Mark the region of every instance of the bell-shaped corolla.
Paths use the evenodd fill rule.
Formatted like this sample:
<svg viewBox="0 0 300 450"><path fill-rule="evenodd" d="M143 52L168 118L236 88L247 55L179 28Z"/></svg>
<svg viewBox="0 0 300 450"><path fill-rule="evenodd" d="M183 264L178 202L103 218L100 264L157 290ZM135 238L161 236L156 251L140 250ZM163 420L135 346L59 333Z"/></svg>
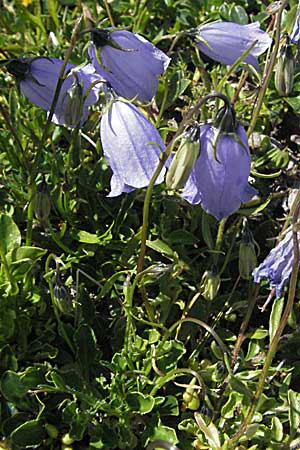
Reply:
<svg viewBox="0 0 300 450"><path fill-rule="evenodd" d="M240 125L238 125L236 132L228 134L224 133L220 134L216 140L216 133L220 132L214 127L210 125L203 125L200 129L200 154L181 195L184 198L191 204L196 204L201 203L202 208L219 220L228 216L238 210L242 202L250 200L257 191L247 183L250 172L250 167L251 161L247 138L244 128Z"/></svg>
<svg viewBox="0 0 300 450"><path fill-rule="evenodd" d="M254 270L252 274L255 282L260 283L264 279L269 279L270 285L272 288L276 288L276 297L280 297L285 284L288 282L291 275L294 258L294 248L292 230L289 230L277 246L273 248L263 262ZM300 237L299 232L298 234L298 240Z"/></svg>
<svg viewBox="0 0 300 450"><path fill-rule="evenodd" d="M128 99L136 99L142 101L150 101L156 93L158 82L158 76L164 72L168 66L170 58L146 39L139 35L126 30L117 30L113 31L106 29L98 29L96 28L91 31L92 43L88 50L91 61L98 73L109 82L111 86L117 94Z"/></svg>
<svg viewBox="0 0 300 450"><path fill-rule="evenodd" d="M257 57L266 51L270 47L272 40L267 33L260 29L258 22L245 25L232 22L215 22L205 24L197 28L197 32L194 35L196 44L200 51L209 57L214 60L231 66L254 42L256 42L254 46L244 59L245 62L251 65L258 71L258 61Z"/></svg>
<svg viewBox="0 0 300 450"><path fill-rule="evenodd" d="M91 64L78 68L71 64L67 64L65 71L66 77L62 84L52 119L56 124L63 124L71 127L82 125L88 117L88 107L97 102L103 84ZM13 59L7 64L7 68L16 78L19 83L21 92L33 103L46 111L50 111L63 61L57 58L37 57L33 58L25 58ZM87 96L84 95L91 85L91 88Z"/></svg>
<svg viewBox="0 0 300 450"><path fill-rule="evenodd" d="M297 9L295 18L292 31L290 35L290 39L293 44L299 44L300 42L300 4L299 4Z"/></svg>
<svg viewBox="0 0 300 450"><path fill-rule="evenodd" d="M124 192L130 192L138 188L147 187L158 165L161 152L165 150L165 146L163 141L157 130L144 114L141 113L137 107L130 103L118 99L113 101L103 114L100 125L100 134L103 151L113 173L111 180L111 190L108 197L117 196ZM164 177L165 169L163 169L155 183L161 183Z"/></svg>

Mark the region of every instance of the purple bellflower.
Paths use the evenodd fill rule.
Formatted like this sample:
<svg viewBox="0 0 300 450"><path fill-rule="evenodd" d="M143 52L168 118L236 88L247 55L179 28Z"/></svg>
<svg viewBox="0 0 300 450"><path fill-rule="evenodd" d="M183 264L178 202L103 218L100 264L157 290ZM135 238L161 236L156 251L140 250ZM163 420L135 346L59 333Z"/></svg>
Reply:
<svg viewBox="0 0 300 450"><path fill-rule="evenodd" d="M200 154L181 194L182 197L192 204L201 204L204 210L212 215L219 220L228 216L238 210L242 202L250 200L256 192L248 183L248 179L250 171L250 153L248 145L247 136L242 126L238 125L235 135L233 133L227 134L223 133L216 139L217 128L210 125L204 125L200 127Z"/></svg>
<svg viewBox="0 0 300 450"><path fill-rule="evenodd" d="M62 85L52 119L56 124L64 124L71 127L83 124L88 116L88 107L97 102L103 84L100 82L93 87L85 99L84 94L90 85L100 78L96 75L93 66L90 64L75 70L74 64L67 64L65 73L69 72ZM20 90L30 101L46 111L50 110L63 61L56 58L36 57L34 58L24 58L14 59L6 65L8 69L16 78L20 85Z"/></svg>
<svg viewBox="0 0 300 450"><path fill-rule="evenodd" d="M299 4L297 9L295 18L292 31L290 37L291 42L294 44L299 44L300 42L300 4Z"/></svg>
<svg viewBox="0 0 300 450"><path fill-rule="evenodd" d="M212 22L199 27L194 35L198 49L212 59L225 64L231 65L256 41L255 45L245 58L244 61L258 70L258 62L257 57L266 51L271 44L272 40L268 34L259 28L259 23L257 22L245 25L238 24L233 22Z"/></svg>
<svg viewBox="0 0 300 450"><path fill-rule="evenodd" d="M170 59L167 55L141 36L125 30L117 30L113 31L106 29L98 29L96 28L91 30L92 42L88 50L89 55L96 70L102 77L108 81L117 94L126 98L131 99L135 98L141 101L150 101L156 93L158 82L158 76L167 69Z"/></svg>
<svg viewBox="0 0 300 450"><path fill-rule="evenodd" d="M293 243L292 230L289 230L277 246L273 248L263 262L254 270L252 274L255 282L260 283L262 279L269 279L271 288L276 288L276 298L280 297L284 286L288 281L291 275L294 256L294 248ZM300 238L299 233L298 234L298 238Z"/></svg>
<svg viewBox="0 0 300 450"><path fill-rule="evenodd" d="M104 154L113 172L111 180L111 190L109 197L117 196L124 192L130 192L135 189L147 186L159 162L160 153L166 148L157 130L151 122L133 104L119 100L114 100L108 109L103 113L100 125L100 135ZM163 170L158 178L156 183L160 183L163 181L165 170Z"/></svg>

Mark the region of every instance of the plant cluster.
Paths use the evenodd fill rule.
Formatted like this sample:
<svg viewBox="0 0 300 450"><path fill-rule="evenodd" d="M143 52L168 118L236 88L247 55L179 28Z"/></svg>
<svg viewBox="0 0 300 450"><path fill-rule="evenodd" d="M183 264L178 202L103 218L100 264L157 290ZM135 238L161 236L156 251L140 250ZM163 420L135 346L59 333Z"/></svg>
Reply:
<svg viewBox="0 0 300 450"><path fill-rule="evenodd" d="M294 449L300 447L299 322L298 286L300 193L299 189L299 92L300 4L292 0L271 3L267 8L259 1L204 1L146 0L78 4L72 0L12 3L4 1L0 23L4 31L0 41L0 113L0 264L0 448L14 450L30 448L74 450L93 449L239 450Z"/></svg>

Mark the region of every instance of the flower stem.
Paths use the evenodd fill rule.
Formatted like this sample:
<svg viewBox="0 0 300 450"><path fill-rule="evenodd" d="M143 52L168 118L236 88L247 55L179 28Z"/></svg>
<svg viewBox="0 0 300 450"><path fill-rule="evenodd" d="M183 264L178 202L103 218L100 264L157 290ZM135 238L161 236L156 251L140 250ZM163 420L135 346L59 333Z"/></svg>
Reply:
<svg viewBox="0 0 300 450"><path fill-rule="evenodd" d="M137 275L143 270L144 261L146 250L146 245L148 224L150 204L153 188L157 179L173 149L174 145L195 113L199 111L200 108L204 102L211 98L220 98L226 103L230 103L226 96L216 92L205 96L200 98L196 105L187 112L183 118L179 126L177 131L173 137L171 141L167 146L164 152L161 153L160 160L158 165L149 183L145 196L144 204L143 209L143 220L141 234L141 241L140 252L139 257L137 263Z"/></svg>
<svg viewBox="0 0 300 450"><path fill-rule="evenodd" d="M61 67L55 91L51 106L43 132L42 136L39 143L36 154L32 172L30 175L29 192L29 202L27 214L27 222L26 241L26 245L30 246L32 237L33 213L33 207L35 188L35 179L40 167L40 161L46 139L47 139L51 122L55 109L59 96L60 91L64 80L64 74L67 64L72 52L75 45L82 16L75 22L74 29L70 41L70 45L65 53L65 57Z"/></svg>
<svg viewBox="0 0 300 450"><path fill-rule="evenodd" d="M239 334L234 347L232 359L231 363L231 367L233 368L236 362L240 348L245 338L245 332L247 328L254 308L256 301L259 289L259 285L257 284L255 288L255 290L252 294L249 300L248 307L243 321L240 327L240 329Z"/></svg>
<svg viewBox="0 0 300 450"><path fill-rule="evenodd" d="M293 264L290 282L287 302L283 313L273 338L270 344L268 352L260 375L255 394L253 398L246 417L239 430L228 442L228 449L233 449L241 436L245 433L250 423L257 408L257 406L263 392L265 381L274 356L282 333L285 327L293 306L295 296L299 266L300 258L299 252L298 229L297 221L298 221L300 210L300 201L299 201L295 210L292 221L293 227L293 247L294 253Z"/></svg>
<svg viewBox="0 0 300 450"><path fill-rule="evenodd" d="M262 105L266 91L268 87L270 79L271 78L276 61L278 51L280 42L281 24L281 19L283 11L288 1L283 1L277 14L275 40L274 45L268 65L264 74L260 91L258 97L256 106L253 112L252 118L247 132L248 138L254 130Z"/></svg>
<svg viewBox="0 0 300 450"><path fill-rule="evenodd" d="M112 27L115 27L114 19L113 18L110 7L108 1L109 0L104 0L105 8L109 19Z"/></svg>

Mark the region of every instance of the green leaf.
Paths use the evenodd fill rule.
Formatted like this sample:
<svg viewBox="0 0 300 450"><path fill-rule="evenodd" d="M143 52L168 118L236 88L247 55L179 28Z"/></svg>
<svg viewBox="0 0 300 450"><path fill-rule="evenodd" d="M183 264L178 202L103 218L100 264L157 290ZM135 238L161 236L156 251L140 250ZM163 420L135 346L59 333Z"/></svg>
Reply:
<svg viewBox="0 0 300 450"><path fill-rule="evenodd" d="M279 324L282 314L284 303L284 298L282 297L278 299L275 299L272 306L272 310L270 315L269 326L269 332L270 342L272 341Z"/></svg>
<svg viewBox="0 0 300 450"><path fill-rule="evenodd" d="M30 420L20 426L15 430L13 432L10 437L13 444L21 448L22 449L31 448L42 444L42 442L47 436L47 434L44 427L39 420Z"/></svg>
<svg viewBox="0 0 300 450"><path fill-rule="evenodd" d="M11 216L3 214L0 214L0 243L1 249L5 255L11 250L21 245L21 235L18 227L13 220Z"/></svg>
<svg viewBox="0 0 300 450"><path fill-rule="evenodd" d="M159 239L155 239L157 240L151 241L147 240L146 243L148 247L167 257L168 257L172 260L177 259L177 255L166 243Z"/></svg>
<svg viewBox="0 0 300 450"><path fill-rule="evenodd" d="M272 416L271 429L273 439L277 441L277 442L281 442L283 438L283 426L280 419L276 416L274 416L273 418Z"/></svg>
<svg viewBox="0 0 300 450"><path fill-rule="evenodd" d="M156 364L159 369L164 372L168 372L176 367L178 362L185 353L186 351L185 347L183 343L173 340L172 341L168 341L163 344L158 346L156 350Z"/></svg>
<svg viewBox="0 0 300 450"><path fill-rule="evenodd" d="M294 436L298 429L300 424L300 400L298 394L294 391L290 389L288 391L289 414L290 432L292 436Z"/></svg>
<svg viewBox="0 0 300 450"><path fill-rule="evenodd" d="M90 370L94 363L96 354L96 339L92 328L85 324L82 324L76 331L74 335L74 340L76 348L76 352L78 360L82 370L83 378L89 378Z"/></svg>
<svg viewBox="0 0 300 450"><path fill-rule="evenodd" d="M21 398L25 396L27 392L27 389L22 382L20 377L18 373L14 372L15 371L7 370L3 375L1 379L1 389L2 393L7 400L14 403L16 400Z"/></svg>
<svg viewBox="0 0 300 450"><path fill-rule="evenodd" d="M248 24L248 16L245 10L242 6L236 5L235 5L230 9L229 16L229 21L235 22L240 24L244 25Z"/></svg>
<svg viewBox="0 0 300 450"><path fill-rule="evenodd" d="M155 404L155 402L154 398L149 395L145 395L139 392L132 392L128 394L127 393L126 400L130 409L130 411L135 412L141 414L146 414L150 412L153 408Z"/></svg>

